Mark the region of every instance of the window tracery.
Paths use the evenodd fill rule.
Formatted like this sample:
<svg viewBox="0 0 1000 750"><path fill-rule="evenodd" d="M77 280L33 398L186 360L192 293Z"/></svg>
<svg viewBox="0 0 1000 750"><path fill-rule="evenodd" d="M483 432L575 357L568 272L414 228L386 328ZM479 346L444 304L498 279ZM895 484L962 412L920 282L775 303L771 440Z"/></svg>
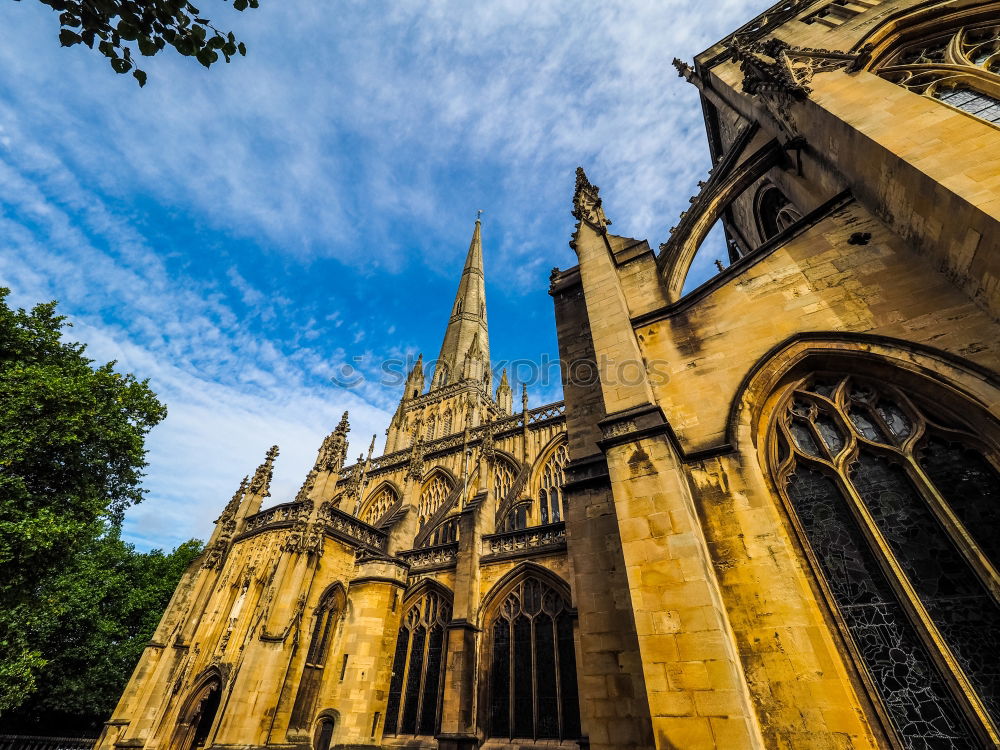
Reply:
<svg viewBox="0 0 1000 750"><path fill-rule="evenodd" d="M564 596L539 578L527 577L504 598L487 631L491 635L489 685L489 737L511 739L574 739L580 737L580 725L572 615Z"/></svg>
<svg viewBox="0 0 1000 750"><path fill-rule="evenodd" d="M567 443L562 443L550 454L541 472L538 496L538 517L541 524L555 523L560 521L564 518L562 500L562 485L565 481L564 468L568 460Z"/></svg>
<svg viewBox="0 0 1000 750"><path fill-rule="evenodd" d="M431 415L427 420L426 425L425 440L429 441L434 439L436 436L437 419L436 415Z"/></svg>
<svg viewBox="0 0 1000 750"><path fill-rule="evenodd" d="M438 732L440 721L440 698L444 672L444 643L445 628L451 619L451 603L440 593L432 591L422 596L406 613L399 631L394 657L385 718L385 733L389 735L432 735Z"/></svg>
<svg viewBox="0 0 1000 750"><path fill-rule="evenodd" d="M361 520L370 525L375 527L389 509L396 503L397 499L396 493L389 487L385 486L373 497L367 502L360 515Z"/></svg>
<svg viewBox="0 0 1000 750"><path fill-rule="evenodd" d="M928 96L988 122L1000 125L1000 24L992 23L964 26L933 34L907 43L894 51L879 66L877 74L914 92Z"/></svg>
<svg viewBox="0 0 1000 750"><path fill-rule="evenodd" d="M773 456L780 485L863 665L902 743L906 748L960 748L981 746L972 728L978 719L956 698L964 681L976 692L969 700L979 703L995 723L1000 719L1000 608L990 590L995 590L997 541L1000 536L1000 474L980 438L954 422L946 425L937 412L895 387L844 374L821 374L797 383L783 404ZM940 671L935 644L910 617L914 607L925 612L957 666L957 671ZM913 591L918 603L905 603L896 592ZM875 539L884 539L889 553L882 552Z"/></svg>
<svg viewBox="0 0 1000 750"><path fill-rule="evenodd" d="M514 483L515 478L515 474L514 470L508 462L503 460L497 460L494 464L493 468L494 496L499 503L507 494Z"/></svg>
<svg viewBox="0 0 1000 750"><path fill-rule="evenodd" d="M451 490L450 482L440 473L436 473L423 489L418 502L418 523L422 527L442 504Z"/></svg>

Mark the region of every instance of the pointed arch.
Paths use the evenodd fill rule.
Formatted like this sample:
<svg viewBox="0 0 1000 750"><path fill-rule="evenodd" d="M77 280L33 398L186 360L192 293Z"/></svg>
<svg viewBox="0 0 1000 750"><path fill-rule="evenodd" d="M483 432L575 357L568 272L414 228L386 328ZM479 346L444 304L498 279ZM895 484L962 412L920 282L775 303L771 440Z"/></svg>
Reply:
<svg viewBox="0 0 1000 750"><path fill-rule="evenodd" d="M404 598L402 618L396 644L386 706L384 730L387 735L433 736L439 731L445 669L445 634L452 615L453 596L451 591L433 579L423 579L407 592Z"/></svg>
<svg viewBox="0 0 1000 750"><path fill-rule="evenodd" d="M433 578L422 578L404 590L402 605L404 611L416 601L427 593L432 591L437 593L444 597L448 602L453 602L454 598L454 592L446 586Z"/></svg>
<svg viewBox="0 0 1000 750"><path fill-rule="evenodd" d="M997 21L1000 3L992 2L973 8L952 9L946 14L911 13L895 20L893 29L886 25L875 48L869 68L873 73L915 93L937 100L953 108L995 125L1000 124L1000 27Z"/></svg>
<svg viewBox="0 0 1000 750"><path fill-rule="evenodd" d="M380 520L386 517L387 513L399 505L402 494L392 480L382 480L369 494L360 507L356 517L372 526L377 526Z"/></svg>
<svg viewBox="0 0 1000 750"><path fill-rule="evenodd" d="M193 750L197 747L205 745L215 729L219 719L219 710L224 682L224 676L220 668L213 664L201 672L195 680L179 712L177 725L170 744L171 750Z"/></svg>
<svg viewBox="0 0 1000 750"><path fill-rule="evenodd" d="M312 613L311 622L307 625L310 635L305 654L305 663L299 683L289 722L290 731L306 729L314 722L313 714L333 643L338 634L337 627L342 620L347 607L347 592L343 584L337 581L327 587L320 596Z"/></svg>
<svg viewBox="0 0 1000 750"><path fill-rule="evenodd" d="M564 468L568 461L568 438L564 432L555 437L540 455L533 468L530 486L536 509L535 518L538 524L556 523L564 519L563 495L562 486L565 480Z"/></svg>
<svg viewBox="0 0 1000 750"><path fill-rule="evenodd" d="M849 665L863 682L886 729L908 747L923 745L931 735L957 747L975 746L991 729L981 717L1000 718L1000 608L995 600L1000 556L1000 424L983 406L966 398L950 375L928 367L940 363L902 348L885 346L873 357L872 346L853 350L815 343L796 358L770 360L757 374L762 388L752 395L761 408L751 410L761 469L830 613ZM920 674L919 687L899 676ZM996 408L1000 390L985 402ZM878 621L878 637L873 638L872 622Z"/></svg>
<svg viewBox="0 0 1000 750"><path fill-rule="evenodd" d="M457 542L459 537L459 514L455 513L444 517L432 527L427 529L422 535L420 543L414 545L420 547L426 547Z"/></svg>
<svg viewBox="0 0 1000 750"><path fill-rule="evenodd" d="M423 527L444 504L446 500L456 486L456 482L452 473L442 466L435 466L425 474L425 478L422 482L417 502L417 508L418 526Z"/></svg>
<svg viewBox="0 0 1000 750"><path fill-rule="evenodd" d="M575 612L572 608L569 587L559 576L536 564L525 563L512 570L497 583L484 599L481 615L485 634L481 647L481 723L489 737L506 740L578 739L581 733L578 686L576 673Z"/></svg>
<svg viewBox="0 0 1000 750"><path fill-rule="evenodd" d="M543 581L555 589L571 603L572 599L572 592L569 583L556 573L537 563L530 561L525 561L515 567L502 576L484 595L481 602L477 619L477 624L480 628L488 620L495 609L509 593L527 578L534 577Z"/></svg>
<svg viewBox="0 0 1000 750"><path fill-rule="evenodd" d="M732 447L744 433L757 445L757 425L768 394L773 392L782 380L813 369L850 367L850 360L863 361L866 371L904 379L911 384L934 382L941 387L940 396L949 408L960 409L963 402L972 401L996 419L1000 419L1000 401L996 398L1000 383L1000 373L965 358L931 346L876 334L818 331L792 335L769 350L750 366L734 393L730 404L726 430L727 443ZM976 429L986 429L986 424L975 424Z"/></svg>
<svg viewBox="0 0 1000 750"><path fill-rule="evenodd" d="M802 219L802 214L792 203L780 188L775 185L771 180L767 179L761 182L754 195L752 203L755 226L759 240L758 244L762 244L789 227L796 222Z"/></svg>

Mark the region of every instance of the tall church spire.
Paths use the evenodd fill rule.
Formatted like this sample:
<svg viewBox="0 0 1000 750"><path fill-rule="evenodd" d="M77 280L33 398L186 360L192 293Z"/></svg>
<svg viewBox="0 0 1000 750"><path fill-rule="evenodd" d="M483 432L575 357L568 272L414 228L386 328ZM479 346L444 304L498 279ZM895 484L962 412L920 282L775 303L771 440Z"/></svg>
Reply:
<svg viewBox="0 0 1000 750"><path fill-rule="evenodd" d="M449 321L435 369L431 385L432 390L466 378L474 378L482 381L488 393L492 387L489 361L489 349L481 235L481 221L477 217L473 234Z"/></svg>

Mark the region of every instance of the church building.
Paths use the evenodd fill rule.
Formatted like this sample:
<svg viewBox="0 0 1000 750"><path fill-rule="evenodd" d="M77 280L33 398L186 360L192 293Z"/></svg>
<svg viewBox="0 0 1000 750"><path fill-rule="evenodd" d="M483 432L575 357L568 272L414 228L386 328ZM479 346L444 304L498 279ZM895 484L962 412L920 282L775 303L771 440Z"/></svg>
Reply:
<svg viewBox="0 0 1000 750"><path fill-rule="evenodd" d="M97 750L440 748L444 750L559 748L691 750L970 750L1000 747L1000 2L976 0L785 0L676 69L700 96L713 165L686 212L652 245L610 231L613 202L578 168L568 235L579 264L551 274L565 401L535 408L490 366L481 227L477 220L437 361L414 364L387 432L384 452L347 465L348 414L325 440L297 496L265 507L276 447L222 510L204 553L186 572L101 738ZM717 225L728 256L716 275L692 290L684 284L697 252Z"/></svg>

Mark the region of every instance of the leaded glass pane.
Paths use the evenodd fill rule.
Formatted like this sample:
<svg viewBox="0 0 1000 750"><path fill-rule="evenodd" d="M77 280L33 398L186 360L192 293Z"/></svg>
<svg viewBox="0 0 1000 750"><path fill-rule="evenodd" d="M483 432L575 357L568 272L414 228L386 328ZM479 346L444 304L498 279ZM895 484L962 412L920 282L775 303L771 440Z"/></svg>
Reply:
<svg viewBox="0 0 1000 750"><path fill-rule="evenodd" d="M509 703L510 687L509 683L510 675L510 631L509 622L505 619L501 618L496 620L493 627L493 653L491 662L490 679L491 688L490 725L492 735L498 737L510 737Z"/></svg>
<svg viewBox="0 0 1000 750"><path fill-rule="evenodd" d="M579 699L577 687L575 649L572 618L568 613L564 612L557 616L556 621L558 636L560 689L562 713L562 736L572 738L579 737L581 733L580 722Z"/></svg>
<svg viewBox="0 0 1000 750"><path fill-rule="evenodd" d="M409 631L405 628L400 628L393 661L393 670L389 689L385 722L385 733L390 734L395 734L398 726L398 717L404 677L406 656L409 639Z"/></svg>
<svg viewBox="0 0 1000 750"><path fill-rule="evenodd" d="M987 121L995 123L1000 122L1000 99L988 95L964 86L933 91L933 96L939 100Z"/></svg>
<svg viewBox="0 0 1000 750"><path fill-rule="evenodd" d="M559 709L557 691L557 677L555 659L555 647L554 624L549 616L542 614L534 619L537 684L537 704L538 718L536 736L540 738L559 738Z"/></svg>
<svg viewBox="0 0 1000 750"><path fill-rule="evenodd" d="M817 393L827 398L832 399L836 384L829 382L817 380L810 390L815 393Z"/></svg>
<svg viewBox="0 0 1000 750"><path fill-rule="evenodd" d="M529 576L508 594L499 608L497 619L492 626L494 642L490 677L490 732L492 737L511 739L574 739L580 736L579 708L576 679L572 616L567 612L568 604L562 594L539 579Z"/></svg>
<svg viewBox="0 0 1000 750"><path fill-rule="evenodd" d="M399 731L404 734L416 734L418 700L426 635L426 629L421 625L416 628L413 633L409 667L407 681L402 723Z"/></svg>
<svg viewBox="0 0 1000 750"><path fill-rule="evenodd" d="M428 642L425 683L422 693L422 703L420 711L420 720L419 733L425 735L433 735L437 730L437 717L438 691L442 662L443 630L438 624L431 629Z"/></svg>
<svg viewBox="0 0 1000 750"><path fill-rule="evenodd" d="M951 750L981 747L963 718L949 691L900 605L882 569L874 557L833 479L808 467L800 467L790 478L787 492L830 589L841 615L904 746L913 750L936 748Z"/></svg>
<svg viewBox="0 0 1000 750"><path fill-rule="evenodd" d="M912 424L909 418L903 410L895 403L884 398L880 400L877 409L879 415L894 436L900 440L904 439L910 435L912 431Z"/></svg>
<svg viewBox="0 0 1000 750"><path fill-rule="evenodd" d="M835 421L828 415L820 413L815 420L815 424L823 440L830 452L831 456L836 457L840 453L844 446L844 439Z"/></svg>
<svg viewBox="0 0 1000 750"><path fill-rule="evenodd" d="M794 419L789 425L789 429L798 448L808 455L817 456L821 455L820 450L809 427L805 424Z"/></svg>
<svg viewBox="0 0 1000 750"><path fill-rule="evenodd" d="M863 407L854 406L849 413L849 418L860 435L874 442L885 443L886 439L881 430Z"/></svg>
<svg viewBox="0 0 1000 750"><path fill-rule="evenodd" d="M514 718L513 737L530 738L534 737L534 703L531 620L524 616L519 616L513 623L513 659L514 663L513 700Z"/></svg>
<svg viewBox="0 0 1000 750"><path fill-rule="evenodd" d="M957 516L996 569L1000 570L1000 474L979 451L932 435L923 444L919 459L922 467Z"/></svg>
<svg viewBox="0 0 1000 750"><path fill-rule="evenodd" d="M994 720L1000 722L1000 609L987 592L965 559L947 536L903 469L881 456L862 452L851 473L852 481L928 612Z"/></svg>

